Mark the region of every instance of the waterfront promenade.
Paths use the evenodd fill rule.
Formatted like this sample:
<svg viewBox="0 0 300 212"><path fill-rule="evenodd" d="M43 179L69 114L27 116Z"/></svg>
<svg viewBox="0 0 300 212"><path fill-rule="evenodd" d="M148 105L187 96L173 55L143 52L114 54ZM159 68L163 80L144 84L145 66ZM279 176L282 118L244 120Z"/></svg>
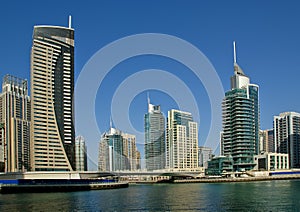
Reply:
<svg viewBox="0 0 300 212"><path fill-rule="evenodd" d="M210 178L194 179L190 179L174 180L173 183L218 183L229 182L227 183L234 182L242 182L261 181L266 181L279 180L283 180L300 179L300 174L296 174L298 175L292 175L274 176L266 176L254 177L250 177L226 178Z"/></svg>
<svg viewBox="0 0 300 212"><path fill-rule="evenodd" d="M129 184L140 184L163 183L212 183L241 182L262 181L283 180L287 180L300 179L300 173L298 170L295 174L291 172L290 174L286 173L274 172L275 173L263 172L253 172L255 173L247 172L243 173L245 174L240 174L237 176L232 175L229 177L213 176L209 176L197 178L182 178L174 176L169 176L168 178L164 177L154 177L129 179L127 178L121 178L122 181L122 179L129 182Z"/></svg>

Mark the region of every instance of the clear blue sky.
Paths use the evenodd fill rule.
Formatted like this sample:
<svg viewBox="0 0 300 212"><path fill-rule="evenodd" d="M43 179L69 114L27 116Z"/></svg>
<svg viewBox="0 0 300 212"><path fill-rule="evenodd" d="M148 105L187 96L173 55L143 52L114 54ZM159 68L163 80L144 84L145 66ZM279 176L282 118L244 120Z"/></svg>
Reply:
<svg viewBox="0 0 300 212"><path fill-rule="evenodd" d="M30 79L30 50L32 42L33 25L57 25L68 26L68 14L73 16L72 24L75 30L75 76L76 80L85 63L100 49L111 42L126 36L142 33L162 33L176 36L191 43L204 53L215 68L226 92L230 85L230 77L233 73L233 56L232 43L234 39L237 43L238 63L250 78L252 83L260 85L261 129L271 128L273 116L285 111L300 111L300 99L298 98L300 69L300 15L299 11L300 5L297 1L195 1L160 0L144 1L139 0L113 1L53 1L49 2L33 1L9 1L1 2L0 13L1 32L0 37L0 78L8 73L20 77ZM103 82L97 95L95 111L100 131L103 132L109 128L109 123L111 98L119 84L127 77L141 70L154 68L168 71L186 82L200 105L200 111L201 123L199 129L199 139L201 145L205 141L210 125L210 108L208 96L202 84L196 81L193 75L182 71L186 69L182 64L166 58L151 56L140 56L122 62L109 73ZM146 92L141 92L131 103L129 114L133 126L139 131L143 131L143 117L146 110ZM177 106L174 100L167 94L157 91L149 91L153 104L160 104L165 114L168 110ZM96 148L88 148L91 156L95 161L97 152ZM87 141L89 147L91 142L99 142L99 137L92 141ZM143 138L138 137L139 143L143 143Z"/></svg>

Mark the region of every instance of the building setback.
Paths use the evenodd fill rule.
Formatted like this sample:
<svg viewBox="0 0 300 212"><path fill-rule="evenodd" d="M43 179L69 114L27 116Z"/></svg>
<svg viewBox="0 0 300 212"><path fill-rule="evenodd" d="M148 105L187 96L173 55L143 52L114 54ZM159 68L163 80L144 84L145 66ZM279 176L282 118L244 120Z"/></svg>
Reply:
<svg viewBox="0 0 300 212"><path fill-rule="evenodd" d="M185 112L172 109L174 110L168 111L167 128L166 135L167 133L166 146L166 168L171 169L192 169L198 167L198 124L193 121L192 114L188 112Z"/></svg>
<svg viewBox="0 0 300 212"><path fill-rule="evenodd" d="M258 85L250 84L250 78L246 76L242 70L236 62L236 58L234 58L234 74L231 78L231 90L225 93L225 98L223 99L222 106L223 131L222 136L222 145L221 149L224 155L232 157L233 161L233 167L234 171L238 170L249 170L254 167L253 156L259 153L259 89ZM234 46L234 53L235 51L235 44Z"/></svg>
<svg viewBox="0 0 300 212"><path fill-rule="evenodd" d="M31 106L32 110L31 145L31 163L33 171L68 171L75 170L75 135L73 121L73 115L74 69L74 29L57 26L35 26L33 33L33 41L31 53L31 92L32 102Z"/></svg>
<svg viewBox="0 0 300 212"><path fill-rule="evenodd" d="M146 113L144 117L145 139L145 149L146 169L149 170L153 170L164 169L165 167L165 119L162 113L159 105L154 105L150 104L150 101L148 101L148 113Z"/></svg>
<svg viewBox="0 0 300 212"><path fill-rule="evenodd" d="M274 141L277 154L278 153L285 153L289 155L289 164L290 168L300 168L300 113L292 112L284 112L286 113L282 113L278 116L274 116L273 129L274 127Z"/></svg>
<svg viewBox="0 0 300 212"><path fill-rule="evenodd" d="M0 127L1 133L1 142L0 158L3 162L4 168L2 171L9 172L16 172L29 171L31 170L30 163L30 98L28 94L27 80L19 78L9 75L5 75L3 79L2 88L2 92L0 95L0 122L3 125Z"/></svg>

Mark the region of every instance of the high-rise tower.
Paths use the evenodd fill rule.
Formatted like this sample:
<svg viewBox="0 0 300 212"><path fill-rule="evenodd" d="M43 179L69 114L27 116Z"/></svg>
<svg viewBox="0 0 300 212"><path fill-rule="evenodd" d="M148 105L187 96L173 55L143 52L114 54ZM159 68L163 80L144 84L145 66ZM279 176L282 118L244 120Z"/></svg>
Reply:
<svg viewBox="0 0 300 212"><path fill-rule="evenodd" d="M278 116L274 116L274 120L273 124L274 130L274 135L275 151L278 153L287 153L289 156L289 164L291 168L300 168L300 113L292 112L284 112L286 113L282 113Z"/></svg>
<svg viewBox="0 0 300 212"><path fill-rule="evenodd" d="M248 170L254 168L253 157L259 150L259 89L258 85L250 84L250 78L244 74L243 70L239 66L236 61L235 42L234 44L234 74L231 78L231 90L226 93L222 103L222 109L223 111L222 116L223 120L222 147L221 146L222 152L225 156L231 156L233 159L233 166L234 170Z"/></svg>
<svg viewBox="0 0 300 212"><path fill-rule="evenodd" d="M127 134L128 133L123 133L119 130L114 128L111 126L108 132L103 133L99 144L98 171L108 171L131 170L137 170L139 162L138 156L138 152L136 146L136 140L135 135Z"/></svg>
<svg viewBox="0 0 300 212"><path fill-rule="evenodd" d="M83 136L77 136L75 140L75 155L76 167L76 171L87 171L87 148L85 142L85 140Z"/></svg>
<svg viewBox="0 0 300 212"><path fill-rule="evenodd" d="M15 172L30 171L30 98L28 94L27 80L19 78L9 75L5 75L3 79L2 89L2 93L0 95L0 123L4 123L3 124L1 132L2 136L2 140L1 144L3 145L2 152L3 156L0 157L4 159L4 172Z"/></svg>
<svg viewBox="0 0 300 212"><path fill-rule="evenodd" d="M167 129L166 134L167 132L166 149L166 168L173 169L192 169L198 167L198 124L193 121L192 114L188 112L185 112L173 109L173 110L168 111Z"/></svg>
<svg viewBox="0 0 300 212"><path fill-rule="evenodd" d="M165 167L165 120L159 105L154 105L150 104L150 101L148 97L148 113L146 113L144 117L145 139L145 149L146 169L149 170L153 170L164 169Z"/></svg>
<svg viewBox="0 0 300 212"><path fill-rule="evenodd" d="M31 56L31 77L32 117L31 140L32 146L31 150L32 154L31 157L32 169L35 171L66 171L75 169L75 150L74 145L75 137L73 117L74 66L74 29L60 26L35 26L33 33L33 42Z"/></svg>

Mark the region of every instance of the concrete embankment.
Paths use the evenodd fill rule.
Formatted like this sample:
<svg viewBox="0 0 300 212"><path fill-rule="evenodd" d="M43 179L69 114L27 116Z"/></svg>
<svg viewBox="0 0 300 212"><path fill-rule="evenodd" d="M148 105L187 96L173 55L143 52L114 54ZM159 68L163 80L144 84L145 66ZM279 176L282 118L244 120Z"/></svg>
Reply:
<svg viewBox="0 0 300 212"><path fill-rule="evenodd" d="M212 178L194 179L176 180L173 181L173 183L214 183L233 182L242 182L259 181L263 181L280 180L299 179L300 179L300 174L296 174L298 175L292 175L276 176L272 176L254 177L234 178Z"/></svg>

